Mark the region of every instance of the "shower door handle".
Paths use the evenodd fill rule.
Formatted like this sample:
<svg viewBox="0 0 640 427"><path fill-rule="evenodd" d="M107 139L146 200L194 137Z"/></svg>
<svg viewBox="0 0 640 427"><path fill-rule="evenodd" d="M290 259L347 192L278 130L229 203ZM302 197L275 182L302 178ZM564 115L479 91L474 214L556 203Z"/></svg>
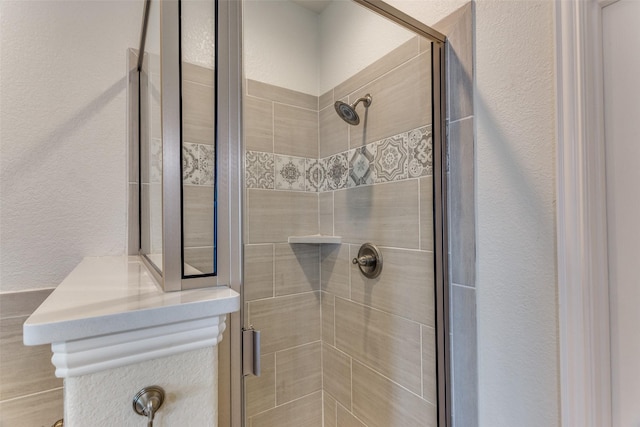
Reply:
<svg viewBox="0 0 640 427"><path fill-rule="evenodd" d="M243 375L251 375L260 376L261 370L260 358L261 336L260 331L254 329L253 326L249 326L249 328L242 331L243 337L242 336L243 346L242 352L243 366Z"/></svg>

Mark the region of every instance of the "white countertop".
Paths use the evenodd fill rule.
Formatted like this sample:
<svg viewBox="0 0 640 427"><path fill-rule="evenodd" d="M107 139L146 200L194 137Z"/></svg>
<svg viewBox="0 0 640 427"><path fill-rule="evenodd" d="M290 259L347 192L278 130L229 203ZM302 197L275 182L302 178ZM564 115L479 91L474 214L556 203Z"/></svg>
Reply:
<svg viewBox="0 0 640 427"><path fill-rule="evenodd" d="M83 260L27 320L23 327L25 345L35 345L64 342L188 321L234 312L240 308L240 298L238 293L226 287L217 287L165 293L158 287L137 257L118 256L114 257L90 257Z"/></svg>

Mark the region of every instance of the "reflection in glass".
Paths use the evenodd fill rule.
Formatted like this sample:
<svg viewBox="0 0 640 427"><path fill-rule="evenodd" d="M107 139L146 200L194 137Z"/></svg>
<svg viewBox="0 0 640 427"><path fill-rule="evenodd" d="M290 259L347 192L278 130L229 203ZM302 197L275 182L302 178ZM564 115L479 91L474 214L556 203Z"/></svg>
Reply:
<svg viewBox="0 0 640 427"><path fill-rule="evenodd" d="M160 19L159 2L153 0L150 5L149 16L145 48L140 76L140 145L141 167L141 251L161 272L163 263L162 220L162 155L161 96L160 37Z"/></svg>
<svg viewBox="0 0 640 427"><path fill-rule="evenodd" d="M183 230L184 276L190 276L215 273L215 185L216 169L215 154L216 150L215 139L215 103L216 99L215 84L215 40L216 22L215 18L216 4L214 0L181 0L181 72L182 120Z"/></svg>

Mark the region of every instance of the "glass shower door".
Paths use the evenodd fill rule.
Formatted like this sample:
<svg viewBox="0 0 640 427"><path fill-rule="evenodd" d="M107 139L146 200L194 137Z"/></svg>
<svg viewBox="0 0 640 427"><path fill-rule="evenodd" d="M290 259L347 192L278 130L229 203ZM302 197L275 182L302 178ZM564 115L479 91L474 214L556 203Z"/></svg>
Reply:
<svg viewBox="0 0 640 427"><path fill-rule="evenodd" d="M376 427L446 425L444 393L444 278L441 210L441 46L353 2L341 0L318 2L244 0L243 5L243 124L245 160L243 326L261 331L261 375L244 378L244 421L246 426L318 426L357 425ZM380 276L367 278L355 262L362 244L369 242L378 247L383 258Z"/></svg>

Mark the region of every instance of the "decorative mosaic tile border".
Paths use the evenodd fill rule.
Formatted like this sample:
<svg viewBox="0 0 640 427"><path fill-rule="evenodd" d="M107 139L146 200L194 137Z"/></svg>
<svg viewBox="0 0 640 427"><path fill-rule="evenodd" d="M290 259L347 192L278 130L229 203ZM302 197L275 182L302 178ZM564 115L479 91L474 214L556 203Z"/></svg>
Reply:
<svg viewBox="0 0 640 427"><path fill-rule="evenodd" d="M210 145L190 143L185 142L182 146L183 170L183 184L189 185L212 186L214 185L215 146Z"/></svg>
<svg viewBox="0 0 640 427"><path fill-rule="evenodd" d="M356 148L332 155L322 159L313 159L252 151L246 151L245 162L246 188L317 192L321 192L427 176L433 174L433 158L431 125L422 127Z"/></svg>

